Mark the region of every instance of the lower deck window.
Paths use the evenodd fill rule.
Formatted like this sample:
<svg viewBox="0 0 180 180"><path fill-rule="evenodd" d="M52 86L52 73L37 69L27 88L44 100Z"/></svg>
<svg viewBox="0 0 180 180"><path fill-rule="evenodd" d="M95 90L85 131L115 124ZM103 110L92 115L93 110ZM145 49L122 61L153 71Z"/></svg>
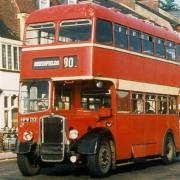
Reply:
<svg viewBox="0 0 180 180"><path fill-rule="evenodd" d="M158 106L158 114L167 114L168 110L167 112L167 96L160 95L162 96L158 96L158 102L157 100Z"/></svg>
<svg viewBox="0 0 180 180"><path fill-rule="evenodd" d="M143 105L144 103L143 94L136 93L132 93L132 112L135 113L143 113L144 111Z"/></svg>
<svg viewBox="0 0 180 180"><path fill-rule="evenodd" d="M129 105L130 93L127 91L118 91L116 92L117 102L117 111L130 111L130 103Z"/></svg>
<svg viewBox="0 0 180 180"><path fill-rule="evenodd" d="M71 95L72 91L71 87L69 87L57 84L56 86L55 84L55 98L54 105L57 110L59 109L60 110L69 110L71 107Z"/></svg>
<svg viewBox="0 0 180 180"><path fill-rule="evenodd" d="M110 92L107 91L109 90L82 90L81 95L81 104L82 108L86 110L97 111L102 107L109 108L111 108L111 97Z"/></svg>
<svg viewBox="0 0 180 180"><path fill-rule="evenodd" d="M177 97L175 96L169 96L169 114L176 114L177 112Z"/></svg>
<svg viewBox="0 0 180 180"><path fill-rule="evenodd" d="M146 95L145 104L145 109L146 113L151 114L157 113L156 112L156 106L155 95Z"/></svg>
<svg viewBox="0 0 180 180"><path fill-rule="evenodd" d="M143 113L148 114L170 114L174 115L178 113L178 98L177 96L169 95L149 94L145 93L133 92L122 90L117 90L116 95L117 108L117 112L119 111L123 112L123 111L135 113L139 114Z"/></svg>

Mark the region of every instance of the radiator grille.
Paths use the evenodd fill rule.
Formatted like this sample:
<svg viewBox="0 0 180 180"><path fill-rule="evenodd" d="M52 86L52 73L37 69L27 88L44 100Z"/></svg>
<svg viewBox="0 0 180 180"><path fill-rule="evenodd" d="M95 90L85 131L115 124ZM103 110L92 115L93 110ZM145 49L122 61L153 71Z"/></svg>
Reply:
<svg viewBox="0 0 180 180"><path fill-rule="evenodd" d="M43 161L53 162L54 161L63 161L64 154L64 150L65 128L65 121L64 117L58 116L46 116L41 119L41 149L41 157Z"/></svg>

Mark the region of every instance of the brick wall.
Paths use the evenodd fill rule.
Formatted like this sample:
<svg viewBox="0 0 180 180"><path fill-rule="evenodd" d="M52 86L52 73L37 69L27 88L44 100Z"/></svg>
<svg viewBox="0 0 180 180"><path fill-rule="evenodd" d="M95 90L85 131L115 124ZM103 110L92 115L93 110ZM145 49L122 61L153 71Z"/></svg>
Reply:
<svg viewBox="0 0 180 180"><path fill-rule="evenodd" d="M18 19L17 18L18 10L15 3L15 0L0 0L0 18L8 28L9 28L15 33L17 37L20 37L20 23Z"/></svg>
<svg viewBox="0 0 180 180"><path fill-rule="evenodd" d="M159 6L160 0L139 0L137 1L155 10L158 10Z"/></svg>
<svg viewBox="0 0 180 180"><path fill-rule="evenodd" d="M135 0L110 0L110 1L124 4L129 7L133 9L135 8Z"/></svg>

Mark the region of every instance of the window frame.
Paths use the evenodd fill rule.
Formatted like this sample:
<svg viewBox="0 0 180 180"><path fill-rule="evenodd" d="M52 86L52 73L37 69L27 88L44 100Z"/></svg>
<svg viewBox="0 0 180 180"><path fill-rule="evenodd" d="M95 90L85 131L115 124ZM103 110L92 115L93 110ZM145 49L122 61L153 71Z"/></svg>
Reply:
<svg viewBox="0 0 180 180"><path fill-rule="evenodd" d="M145 102L145 98L144 93L140 92L133 92L135 91L131 92L131 96L130 94L131 98L131 113L136 114L144 114L145 112L144 104ZM139 101L143 101L140 103L141 105L140 104L142 111L139 111L137 106L137 111L134 111L133 108L133 100L138 100L139 99ZM142 95L142 98L137 98L133 98L133 94L135 94L137 96Z"/></svg>
<svg viewBox="0 0 180 180"><path fill-rule="evenodd" d="M113 25L114 29L114 32L113 30L114 36L114 46L115 48L128 49L129 45L129 35L128 31L129 31L128 27L117 23L114 23L114 27ZM116 46L116 26L118 26L118 28L124 28L126 32L124 33L121 32L123 31L117 33L119 33L119 36L122 36L122 37L120 37L120 38L118 42L118 46ZM122 35L124 35L125 38L123 40L124 41L120 41L123 39L120 39L123 37ZM126 41L126 44L122 43L122 42Z"/></svg>
<svg viewBox="0 0 180 180"><path fill-rule="evenodd" d="M37 46L46 45L50 45L54 43L55 43L56 37L56 28L57 30L56 25L56 23L54 22L43 22L45 23L40 23L28 24L25 29L25 35L24 44L27 46ZM41 25L43 26L44 25L49 25L47 24L52 24L52 27L50 28L54 28L54 34L53 39L51 43L39 43L39 42L42 37L38 37L38 36L35 38L34 37L32 38L33 37L29 38L30 37L27 38L27 34L29 34L26 32L31 31L38 30L42 28L37 28L28 30L29 27ZM36 39L37 42L36 43L32 43L31 41L31 43L27 43L27 39L31 39L29 40L34 39L32 40ZM39 31L36 33L39 34Z"/></svg>
<svg viewBox="0 0 180 180"><path fill-rule="evenodd" d="M159 37L155 37L154 40L154 46L155 46L154 50L154 54L156 57L166 59L166 43L165 45L166 41L166 40ZM163 57L162 55L157 53L159 48L157 48L157 43L158 45L157 40L162 40L160 41L164 43L162 44L163 46Z"/></svg>
<svg viewBox="0 0 180 180"><path fill-rule="evenodd" d="M138 53L142 53L142 43L141 34L142 32L138 30L130 28L129 29L128 33L129 35L129 49L130 51ZM137 36L131 36L131 31L132 33L132 35L135 31L136 35ZM137 39L139 41L138 45L139 47L140 48L136 49L137 47ZM135 44L134 45L134 40L136 40ZM137 35L138 32L138 37ZM133 39L131 38L133 37Z"/></svg>
<svg viewBox="0 0 180 180"><path fill-rule="evenodd" d="M142 53L143 53L147 55L154 56L155 51L155 47L154 36L147 33L146 32L142 32L141 37L142 35ZM145 50L145 46L144 45L146 41L151 42L152 46L152 48L150 52L151 53L149 53L145 51L143 50ZM151 36L152 40L152 41L144 39L144 35L149 37L150 38Z"/></svg>
<svg viewBox="0 0 180 180"><path fill-rule="evenodd" d="M70 43L82 43L92 41L93 33L92 34L93 30L93 26L94 24L92 19L88 18L86 19L77 19L65 20L61 21L58 25L57 41L60 43L67 43L65 44ZM75 41L65 42L67 41L61 41L60 38L61 27L63 23L69 23L67 22L71 23L80 22L84 22L82 21L86 21L90 22L85 25L91 25L90 35L88 40L82 40L77 42ZM69 27L75 25L73 24L69 25L67 24L62 26L65 27ZM79 24L79 26L81 25L83 24Z"/></svg>
<svg viewBox="0 0 180 180"><path fill-rule="evenodd" d="M131 92L127 90L125 90L117 89L116 92L116 99L117 113L122 113L123 112L127 113L131 112L131 102L130 104L131 100ZM127 102L127 110L123 110L119 109L122 107L120 107L121 101L118 95L118 92L121 92L128 93L126 97L127 99L126 104Z"/></svg>
<svg viewBox="0 0 180 180"><path fill-rule="evenodd" d="M167 40L166 41L165 45L166 47L165 46L166 59L167 59L171 61L176 61L176 55L175 42ZM168 50L172 50L173 49L174 52L170 54L169 52L169 56L172 55L172 58L168 58ZM173 48L170 48L170 46L168 46L168 44L172 44ZM173 60L173 56L174 54L174 58ZM168 47L169 47L169 48L168 48Z"/></svg>
<svg viewBox="0 0 180 180"><path fill-rule="evenodd" d="M95 25L96 23L95 28L95 41L98 45L99 44L110 46L114 46L114 23L111 21L100 18L98 18L97 17L96 21ZM111 31L108 32L111 32L111 38L107 41L110 41L108 43L100 42L97 40L97 30L98 30L97 25L98 20L104 22L112 23L111 24ZM99 32L103 32L101 31L99 31Z"/></svg>

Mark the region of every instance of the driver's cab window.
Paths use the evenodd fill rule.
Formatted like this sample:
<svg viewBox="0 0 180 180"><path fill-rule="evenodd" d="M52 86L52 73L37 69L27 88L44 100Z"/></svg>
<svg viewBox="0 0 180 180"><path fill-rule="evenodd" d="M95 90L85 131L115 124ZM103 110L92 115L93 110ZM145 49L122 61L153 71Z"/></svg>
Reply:
<svg viewBox="0 0 180 180"><path fill-rule="evenodd" d="M102 107L105 108L111 108L111 94L110 90L104 89L96 89L98 90L90 89L85 89L81 91L81 105L84 110L97 111Z"/></svg>
<svg viewBox="0 0 180 180"><path fill-rule="evenodd" d="M71 97L72 93L72 88L68 86L61 84L55 84L55 93L54 102L54 106L56 110L67 110L71 109L71 101L72 95Z"/></svg>

